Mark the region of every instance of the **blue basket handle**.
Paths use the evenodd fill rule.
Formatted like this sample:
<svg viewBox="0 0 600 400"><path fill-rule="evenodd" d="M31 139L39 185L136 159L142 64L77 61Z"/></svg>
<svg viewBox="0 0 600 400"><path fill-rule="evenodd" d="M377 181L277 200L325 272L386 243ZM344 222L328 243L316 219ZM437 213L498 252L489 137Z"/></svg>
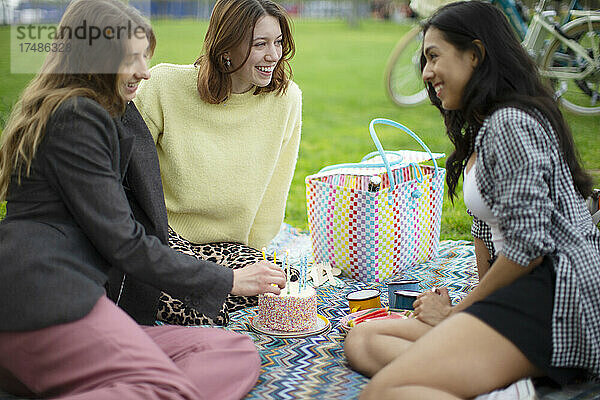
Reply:
<svg viewBox="0 0 600 400"><path fill-rule="evenodd" d="M390 154L394 155L398 157L398 160L396 160L390 163L390 165L395 165L401 162L403 162L403 156L401 152L399 151L385 151L384 150L385 154ZM380 155L379 151L375 151L366 155L361 159L360 163L362 163L376 157ZM379 163L380 167L384 167L383 163ZM367 165L371 165L373 164L369 164Z"/></svg>
<svg viewBox="0 0 600 400"><path fill-rule="evenodd" d="M434 164L435 171L433 176L437 176L438 172L438 165L432 153L425 143L412 131L403 125L392 120L381 118L377 118L370 121L369 129L372 139L383 161L385 167L387 171L390 182L391 190L394 190L395 185L389 162L385 156L385 152L376 134L374 127L377 124L387 125L398 128L408 134L420 144L429 155ZM419 171L421 175L421 177L423 172Z"/></svg>
<svg viewBox="0 0 600 400"><path fill-rule="evenodd" d="M317 172L320 173L330 171L335 169L350 168L382 168L386 166L384 163L380 163L364 164L363 162L368 159L381 154L377 151L368 154L362 158L360 163L348 163L338 164L327 166ZM399 158L388 164L390 165L396 165L404 162L403 157L400 152L394 151L385 151L384 154L391 154L395 155Z"/></svg>
<svg viewBox="0 0 600 400"><path fill-rule="evenodd" d="M391 120L383 118L376 118L371 121L369 127L370 134L377 149L377 152L372 152L363 157L360 163L349 163L332 165L323 168L317 173L320 173L336 169L347 168L380 168L385 167L390 183L390 189L388 195L388 203L392 205L392 193L396 185L392 171L390 167L404 162L402 155L398 152L384 150L378 138L374 128L375 124L380 124L387 125L398 128L402 130L418 142L429 155L434 164L434 176L438 175L438 166L434 156L430 150L418 136L408 128L401 124ZM406 165L412 166L415 178L420 184L423 180L423 173L418 163L412 162ZM367 159L379 155L384 163L370 164L361 163ZM393 154L398 156L398 159L392 162L388 161L386 154ZM417 172L420 177L417 177Z"/></svg>
<svg viewBox="0 0 600 400"><path fill-rule="evenodd" d="M390 189L388 193L388 202L391 206L392 202L392 193L395 187L395 184L389 162L385 156L385 152L376 134L374 126L378 124L386 125L398 128L408 134L420 144L429 155L434 164L435 169L434 176L437 176L438 172L438 165L431 151L417 135L405 126L392 120L381 118L377 118L370 121L369 129L372 139L376 147L380 154L386 169L390 183ZM422 171L419 165L415 163L410 163L413 167L413 169L418 170L421 179L417 178L415 173L416 180L420 183L423 179Z"/></svg>

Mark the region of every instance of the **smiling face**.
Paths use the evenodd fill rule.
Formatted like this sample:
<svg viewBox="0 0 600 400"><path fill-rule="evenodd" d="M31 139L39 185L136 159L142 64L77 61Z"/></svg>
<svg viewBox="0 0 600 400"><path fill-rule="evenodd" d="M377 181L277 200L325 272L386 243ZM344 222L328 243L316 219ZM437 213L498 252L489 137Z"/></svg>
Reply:
<svg viewBox="0 0 600 400"><path fill-rule="evenodd" d="M231 74L232 82L232 93L243 93L249 90L254 86L264 87L268 85L271 81L275 67L282 56L282 34L280 25L278 19L270 15L266 15L258 19L254 29L250 51L248 58L241 68L235 72ZM248 49L245 43L236 49L231 54L231 60L232 68L237 68L245 59Z"/></svg>
<svg viewBox="0 0 600 400"><path fill-rule="evenodd" d="M134 99L141 79L149 79L150 75L147 64L149 57L149 43L147 38L139 38L134 35L128 42L127 53L120 65L119 70L119 91L122 98L127 102Z"/></svg>
<svg viewBox="0 0 600 400"><path fill-rule="evenodd" d="M427 83L431 83L437 96L440 100L444 109L449 110L459 110L462 106L462 100L465 87L471 78L478 61L473 50L461 51L445 39L441 31L435 27L431 27L427 31L424 38L423 45L424 53L426 64L423 70L423 80Z"/></svg>

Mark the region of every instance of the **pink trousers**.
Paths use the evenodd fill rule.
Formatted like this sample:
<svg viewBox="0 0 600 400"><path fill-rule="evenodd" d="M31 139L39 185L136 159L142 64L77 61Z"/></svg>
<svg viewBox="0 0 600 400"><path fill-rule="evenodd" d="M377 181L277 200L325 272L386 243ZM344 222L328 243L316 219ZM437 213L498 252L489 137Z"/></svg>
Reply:
<svg viewBox="0 0 600 400"><path fill-rule="evenodd" d="M260 368L260 360L256 348L249 337L217 328L195 328L176 326L141 327L106 297L102 297L88 315L77 321L28 332L0 332L0 388L17 395L30 395L73 400L185 399L190 400L208 399L213 400L240 399L256 384Z"/></svg>

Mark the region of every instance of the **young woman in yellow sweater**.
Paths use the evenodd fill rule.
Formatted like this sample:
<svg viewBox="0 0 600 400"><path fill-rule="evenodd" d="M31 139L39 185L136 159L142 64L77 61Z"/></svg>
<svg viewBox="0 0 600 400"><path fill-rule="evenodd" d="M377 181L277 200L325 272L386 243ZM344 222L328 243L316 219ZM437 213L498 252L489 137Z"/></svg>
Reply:
<svg viewBox="0 0 600 400"><path fill-rule="evenodd" d="M152 79L141 85L135 102L151 132L157 147L170 228L170 245L182 251L236 269L256 263L263 258L260 249L268 244L278 232L284 217L286 201L297 158L301 127L301 91L291 79L291 69L288 62L294 54L295 49L288 16L280 6L270 0L219 0L214 7L205 38L203 52L193 65L160 64L151 69ZM180 301L163 292L158 311L158 319L173 324L228 324L228 312L256 304L256 296L247 297L229 296L217 318L211 319L186 306Z"/></svg>

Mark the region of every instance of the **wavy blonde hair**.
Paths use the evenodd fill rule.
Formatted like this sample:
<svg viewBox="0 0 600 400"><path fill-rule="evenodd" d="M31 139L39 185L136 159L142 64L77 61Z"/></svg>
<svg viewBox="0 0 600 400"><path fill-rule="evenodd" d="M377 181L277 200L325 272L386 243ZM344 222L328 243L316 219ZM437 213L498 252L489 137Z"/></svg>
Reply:
<svg viewBox="0 0 600 400"><path fill-rule="evenodd" d="M218 104L224 101L230 96L232 87L231 74L241 68L248 58L251 50L252 36L256 22L263 16L268 15L275 17L279 22L282 33L282 55L273 72L272 80L267 86L255 88L254 95L274 91L280 94L285 93L289 82L292 78L292 71L288 61L295 55L295 46L291 32L291 22L287 13L281 6L270 0L218 0L213 9L204 42L203 53L194 63L199 69L197 87L202 100L211 104ZM247 44L248 48L244 61L237 68L232 70L225 64L225 53Z"/></svg>
<svg viewBox="0 0 600 400"><path fill-rule="evenodd" d="M149 42L151 55L157 42L149 23L134 9L116 0L77 0L70 4L60 22L54 42L61 45L56 47L71 50L60 52L49 52L40 71L25 89L20 99L15 105L0 139L0 202L6 199L11 178L17 177L19 182L24 171L28 176L37 149L44 136L46 126L50 117L65 100L77 96L88 97L98 102L113 116L123 113L126 105L125 101L120 95L118 69L127 51L127 37L116 36L114 28L133 26L142 28ZM73 28L82 26L109 27L113 37L98 39L92 45L92 39L75 40L66 28Z"/></svg>

